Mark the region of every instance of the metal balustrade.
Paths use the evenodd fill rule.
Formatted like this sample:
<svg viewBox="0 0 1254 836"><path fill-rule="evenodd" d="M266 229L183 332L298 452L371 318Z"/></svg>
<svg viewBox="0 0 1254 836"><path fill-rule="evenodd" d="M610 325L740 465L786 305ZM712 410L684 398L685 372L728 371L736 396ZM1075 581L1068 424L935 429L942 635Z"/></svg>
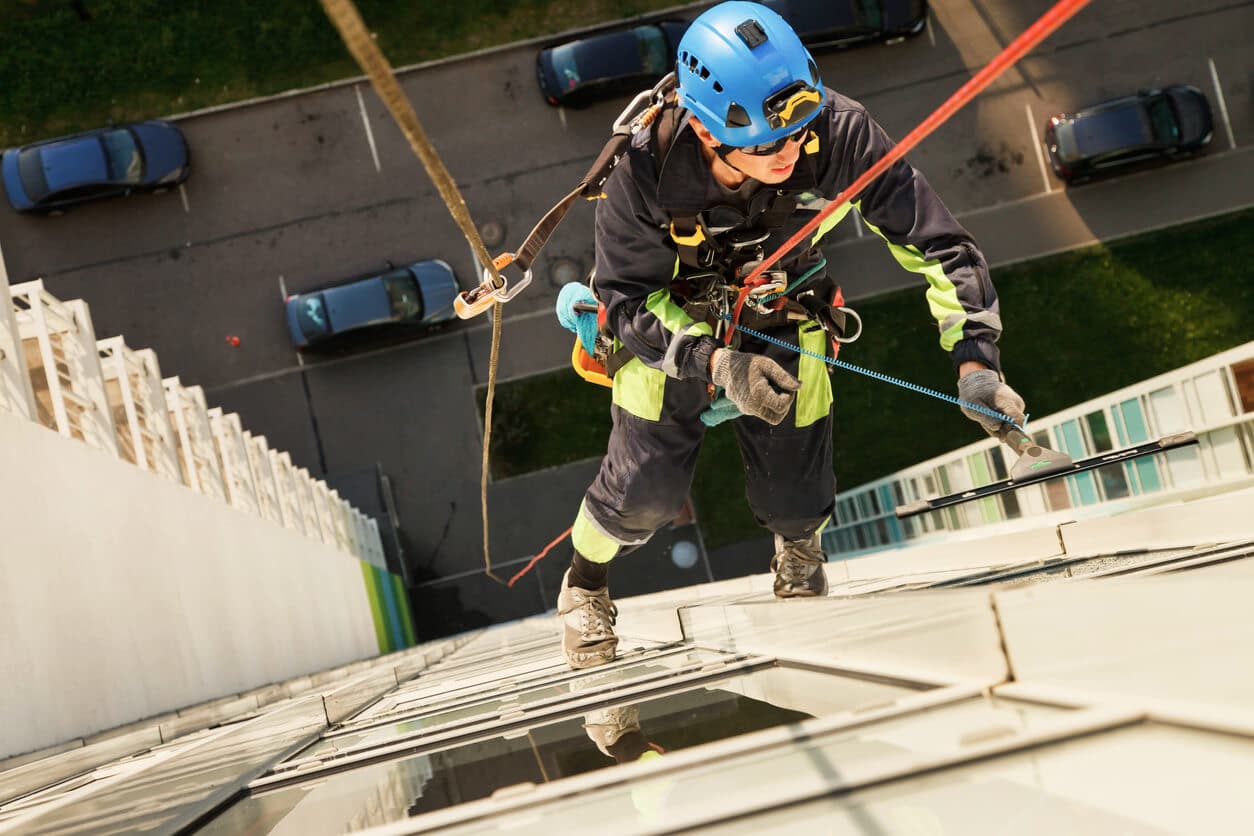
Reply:
<svg viewBox="0 0 1254 836"><path fill-rule="evenodd" d="M7 282L0 281L0 409L28 419L33 419L35 414L34 397L26 365L22 342L15 317L15 312Z"/></svg>
<svg viewBox="0 0 1254 836"><path fill-rule="evenodd" d="M38 280L10 286L0 276L0 409L82 442L205 495L217 497L233 507L380 566L385 566L377 524L304 469L293 466L289 453L272 450L263 437L246 432L238 415L207 406L203 388L183 385L177 376L163 378L155 351L129 348L122 335L96 341L88 306L81 300L59 300Z"/></svg>
<svg viewBox="0 0 1254 836"><path fill-rule="evenodd" d="M225 414L219 406L208 410L208 419L220 465L228 502L233 507L256 514L259 510L256 490L240 418L236 413Z"/></svg>
<svg viewBox="0 0 1254 836"><path fill-rule="evenodd" d="M307 536L315 537L314 531L306 529L305 504L303 489L289 453L271 450L270 455L271 462L280 493L280 506L283 516L284 525Z"/></svg>
<svg viewBox="0 0 1254 836"><path fill-rule="evenodd" d="M249 431L243 430L243 436L258 504L258 511L261 516L280 525L284 524L283 512L279 493L280 489L273 466L270 450L264 436L253 436Z"/></svg>
<svg viewBox="0 0 1254 836"><path fill-rule="evenodd" d="M183 386L177 376L167 378L163 381L172 425L175 431L184 483L197 492L225 500L226 493L209 423L203 389L197 386Z"/></svg>
<svg viewBox="0 0 1254 836"><path fill-rule="evenodd" d="M165 478L178 482L182 480L173 430L171 426L158 360L152 349L133 350L126 345L123 337L118 336L97 341L98 354L104 380L106 396L111 410L120 457Z"/></svg>
<svg viewBox="0 0 1254 836"><path fill-rule="evenodd" d="M114 456L119 455L88 308L82 300L60 301L45 289L42 280L37 279L10 287L13 311L34 398L36 421L68 437L77 439Z"/></svg>

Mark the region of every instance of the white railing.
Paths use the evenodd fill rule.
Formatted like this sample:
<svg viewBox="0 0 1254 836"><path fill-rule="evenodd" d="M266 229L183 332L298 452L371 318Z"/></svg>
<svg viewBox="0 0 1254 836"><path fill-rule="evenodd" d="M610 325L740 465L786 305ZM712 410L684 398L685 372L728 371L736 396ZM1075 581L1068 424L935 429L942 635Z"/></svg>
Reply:
<svg viewBox="0 0 1254 836"><path fill-rule="evenodd" d="M120 336L99 340L97 346L107 397L115 427L119 454L128 461L163 477L178 482L181 476L173 430L171 426L158 361L152 349L131 350Z"/></svg>
<svg viewBox="0 0 1254 836"><path fill-rule="evenodd" d="M7 281L0 281L0 409L33 420L35 414L34 397L25 361L23 348ZM0 272L4 266L0 264Z"/></svg>
<svg viewBox="0 0 1254 836"><path fill-rule="evenodd" d="M1029 433L1040 443L1080 459L1191 429L1198 435L1199 444L1050 481L899 521L893 512L898 505L958 492L1005 477L1013 461L1005 448L991 438L939 456L876 481L837 494L835 521L822 534L826 551L841 555L884 548L924 536L1001 523L1018 518L1050 516L1074 517L1088 507L1111 502L1134 503L1218 485L1254 481L1254 341L1189 365L1030 422Z"/></svg>
<svg viewBox="0 0 1254 836"><path fill-rule="evenodd" d="M198 386L184 386L176 375L163 380L172 425L174 430L185 484L197 492L222 499L226 499L226 491L211 432L203 389Z"/></svg>
<svg viewBox="0 0 1254 836"><path fill-rule="evenodd" d="M238 415L208 408L201 386L184 386L177 377L162 378L156 354L150 349L131 349L121 336L96 341L88 306L81 300L62 301L51 294L39 279L10 287L0 274L0 411L37 423L170 480L381 567L386 567L377 525L303 468L295 468L288 453L270 450L265 438L246 432Z"/></svg>
<svg viewBox="0 0 1254 836"><path fill-rule="evenodd" d="M39 279L11 286L12 309L21 341L34 399L36 421L68 437L77 439L116 457L119 453L89 313L86 304L80 300L61 301L51 295Z"/></svg>
<svg viewBox="0 0 1254 836"><path fill-rule="evenodd" d="M238 509L260 515L256 489L241 421L237 413L225 413L218 407L208 410L209 423L220 465L229 504Z"/></svg>

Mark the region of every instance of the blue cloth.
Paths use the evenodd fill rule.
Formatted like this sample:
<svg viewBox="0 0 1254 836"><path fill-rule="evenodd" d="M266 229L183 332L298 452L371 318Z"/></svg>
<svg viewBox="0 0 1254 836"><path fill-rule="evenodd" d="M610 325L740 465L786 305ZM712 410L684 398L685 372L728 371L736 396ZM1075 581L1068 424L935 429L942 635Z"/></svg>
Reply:
<svg viewBox="0 0 1254 836"><path fill-rule="evenodd" d="M589 355L595 354L595 343L598 331L597 314L590 312L576 312L573 306L578 303L597 304L595 297L586 285L578 282L569 282L562 287L556 303L556 314L561 325L567 329L577 334L584 349Z"/></svg>
<svg viewBox="0 0 1254 836"><path fill-rule="evenodd" d="M724 395L720 394L718 398L712 402L708 408L700 414L700 420L708 427L713 427L726 421L738 418L743 414L735 404Z"/></svg>

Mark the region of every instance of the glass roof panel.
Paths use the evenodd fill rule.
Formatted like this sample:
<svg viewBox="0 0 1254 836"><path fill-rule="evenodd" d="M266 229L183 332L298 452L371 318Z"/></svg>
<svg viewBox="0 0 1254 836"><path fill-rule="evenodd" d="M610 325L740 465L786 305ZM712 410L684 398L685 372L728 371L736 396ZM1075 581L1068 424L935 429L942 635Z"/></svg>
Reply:
<svg viewBox="0 0 1254 836"><path fill-rule="evenodd" d="M612 766L652 758L705 743L807 719L817 712L857 709L915 693L912 689L797 669L771 668L726 678L671 694L628 703L612 703L576 716L439 750L331 774L305 776L300 782L242 800L209 825L202 833L331 832L401 819L488 796L501 789L528 783L539 784Z"/></svg>
<svg viewBox="0 0 1254 836"><path fill-rule="evenodd" d="M416 679L404 684L355 717L342 725L349 726L378 722L389 715L399 712L413 713L420 710L429 711L436 705L467 701L549 680L570 679L579 675L578 671L572 671L560 655L550 654L548 658L488 670L473 676L459 677L453 680L441 680L433 684L430 680ZM616 661L620 663L638 660L646 654L657 655L657 649L632 648L620 653Z"/></svg>
<svg viewBox="0 0 1254 836"><path fill-rule="evenodd" d="M418 705L408 719L355 731L350 729L344 734L330 735L299 756L298 760L351 749L382 745L397 738L452 725L492 719L501 715L542 705L605 693L608 697L617 688L700 668L707 665L736 661L736 657L716 651L691 649L681 653L659 656L628 664L620 663L595 670L578 672L575 676L550 683L543 682L529 688L499 694L456 707L431 712Z"/></svg>
<svg viewBox="0 0 1254 836"><path fill-rule="evenodd" d="M1110 836L1156 836L1160 834L1195 833L1211 836L1249 833L1254 811L1254 796L1249 791L1249 776L1254 773L1254 741L1205 732L1147 724L1108 732L842 796L833 796L712 827L705 833L754 834L796 833L822 820L825 833L835 836L863 836L870 832L892 836L928 832L986 836L1013 832L1017 836Z"/></svg>
<svg viewBox="0 0 1254 836"><path fill-rule="evenodd" d="M541 814L535 809L504 814L486 822L470 823L451 832L534 832L537 822L552 833L566 832L585 821L614 822L605 832L638 832L665 822L691 822L712 815L711 799L722 799L756 808L793 795L800 786L814 785L816 794L856 770L859 775L879 765L898 765L911 757L959 752L972 743L1031 730L1043 722L1054 722L1065 709L992 698L978 698L878 722L814 739L799 738L799 744L753 752L673 774L591 792L545 808ZM937 831L941 833L965 833L962 829ZM930 832L916 827L913 833ZM861 834L878 832L871 828Z"/></svg>

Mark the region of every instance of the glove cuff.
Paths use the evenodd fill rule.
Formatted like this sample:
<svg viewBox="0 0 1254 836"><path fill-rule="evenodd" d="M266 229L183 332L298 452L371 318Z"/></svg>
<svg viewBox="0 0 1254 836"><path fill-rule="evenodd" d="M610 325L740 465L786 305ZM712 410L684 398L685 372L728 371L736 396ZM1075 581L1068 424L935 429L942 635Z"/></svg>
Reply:
<svg viewBox="0 0 1254 836"><path fill-rule="evenodd" d="M955 374L963 362L970 361L977 361L1000 373L1001 369L999 351L995 343L982 339L964 339L955 344L951 352L951 358Z"/></svg>
<svg viewBox="0 0 1254 836"><path fill-rule="evenodd" d="M730 375L731 349L715 348L712 355L710 382L716 386L726 387L729 381Z"/></svg>

